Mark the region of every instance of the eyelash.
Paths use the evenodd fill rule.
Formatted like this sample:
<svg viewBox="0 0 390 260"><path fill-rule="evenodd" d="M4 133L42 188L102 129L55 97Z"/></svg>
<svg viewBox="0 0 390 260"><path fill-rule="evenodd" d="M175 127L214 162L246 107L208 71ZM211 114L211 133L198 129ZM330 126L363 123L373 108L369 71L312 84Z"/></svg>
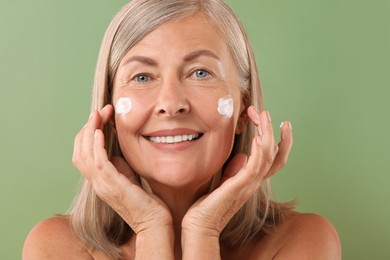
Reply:
<svg viewBox="0 0 390 260"><path fill-rule="evenodd" d="M139 84L144 84L150 81L151 77L151 76L145 73L138 73L140 74L136 74L133 78L132 76L131 81L133 81ZM147 81L139 81L140 76L141 77L143 77L147 78Z"/></svg>
<svg viewBox="0 0 390 260"><path fill-rule="evenodd" d="M195 77L198 79L202 80L210 77L212 74L209 70L202 68L198 68L200 69L196 69L192 71L190 75ZM203 77L197 77L196 74L197 72L201 72L199 71L204 72L207 74Z"/></svg>
<svg viewBox="0 0 390 260"><path fill-rule="evenodd" d="M194 70L190 73L190 77L193 77L198 80L203 80L208 78L212 76L212 73L208 70L203 68L199 68ZM132 81L138 84L145 84L149 82L152 78L151 76L146 73L139 73L132 77L131 80ZM206 74L205 76L201 77L197 77L196 74L198 72L202 72ZM139 81L140 77L146 77L144 78L148 81Z"/></svg>

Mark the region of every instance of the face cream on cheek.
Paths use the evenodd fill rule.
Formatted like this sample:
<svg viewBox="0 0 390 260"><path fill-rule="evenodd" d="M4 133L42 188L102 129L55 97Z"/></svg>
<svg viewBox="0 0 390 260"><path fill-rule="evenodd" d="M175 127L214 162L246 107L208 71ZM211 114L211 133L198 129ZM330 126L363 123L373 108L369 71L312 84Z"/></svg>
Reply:
<svg viewBox="0 0 390 260"><path fill-rule="evenodd" d="M130 98L128 97L122 97L118 99L116 104L115 107L115 112L121 115L124 115L128 113L132 110L132 102Z"/></svg>
<svg viewBox="0 0 390 260"><path fill-rule="evenodd" d="M233 113L233 99L230 95L219 99L218 101L218 105L217 110L220 115L228 118L232 117Z"/></svg>

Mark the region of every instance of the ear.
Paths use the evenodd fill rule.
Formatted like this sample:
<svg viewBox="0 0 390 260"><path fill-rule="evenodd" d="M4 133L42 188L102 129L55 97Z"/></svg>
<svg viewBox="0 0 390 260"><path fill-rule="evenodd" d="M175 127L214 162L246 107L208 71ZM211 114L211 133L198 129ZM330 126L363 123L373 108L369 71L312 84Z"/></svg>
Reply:
<svg viewBox="0 0 390 260"><path fill-rule="evenodd" d="M246 94L244 97L244 94L240 94L242 95L240 107L240 112L239 117L237 123L235 134L241 134L247 125L249 121L249 116L248 118L247 110L249 106L247 101Z"/></svg>

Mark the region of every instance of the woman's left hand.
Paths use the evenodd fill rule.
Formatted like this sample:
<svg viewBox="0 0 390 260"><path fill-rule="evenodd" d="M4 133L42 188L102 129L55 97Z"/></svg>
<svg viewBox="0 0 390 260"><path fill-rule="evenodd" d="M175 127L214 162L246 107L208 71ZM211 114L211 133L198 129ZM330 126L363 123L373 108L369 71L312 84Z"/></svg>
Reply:
<svg viewBox="0 0 390 260"><path fill-rule="evenodd" d="M229 221L248 199L252 197L259 188L263 180L269 177L282 168L287 163L287 159L292 146L292 134L290 122L286 121L281 127L281 141L277 145L275 140L269 112L258 112L251 106L248 110L248 115L257 128L259 134L252 140L251 154L247 160L247 155L241 154L236 155L230 162L223 174L219 187L209 194L204 196L195 202L184 217L182 223L182 242L192 236L196 236L200 239L209 238L214 238L218 239L220 234Z"/></svg>

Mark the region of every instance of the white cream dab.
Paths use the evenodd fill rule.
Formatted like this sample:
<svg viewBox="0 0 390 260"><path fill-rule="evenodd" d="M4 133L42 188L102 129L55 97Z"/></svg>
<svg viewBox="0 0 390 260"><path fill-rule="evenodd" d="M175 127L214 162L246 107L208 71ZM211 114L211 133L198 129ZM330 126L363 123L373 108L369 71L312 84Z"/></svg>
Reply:
<svg viewBox="0 0 390 260"><path fill-rule="evenodd" d="M233 99L229 94L228 96L221 98L218 101L218 106L217 110L220 115L230 118L233 114Z"/></svg>
<svg viewBox="0 0 390 260"><path fill-rule="evenodd" d="M122 97L120 98L119 98L115 106L115 112L119 114L124 115L128 113L132 110L132 102L130 98L128 97Z"/></svg>

